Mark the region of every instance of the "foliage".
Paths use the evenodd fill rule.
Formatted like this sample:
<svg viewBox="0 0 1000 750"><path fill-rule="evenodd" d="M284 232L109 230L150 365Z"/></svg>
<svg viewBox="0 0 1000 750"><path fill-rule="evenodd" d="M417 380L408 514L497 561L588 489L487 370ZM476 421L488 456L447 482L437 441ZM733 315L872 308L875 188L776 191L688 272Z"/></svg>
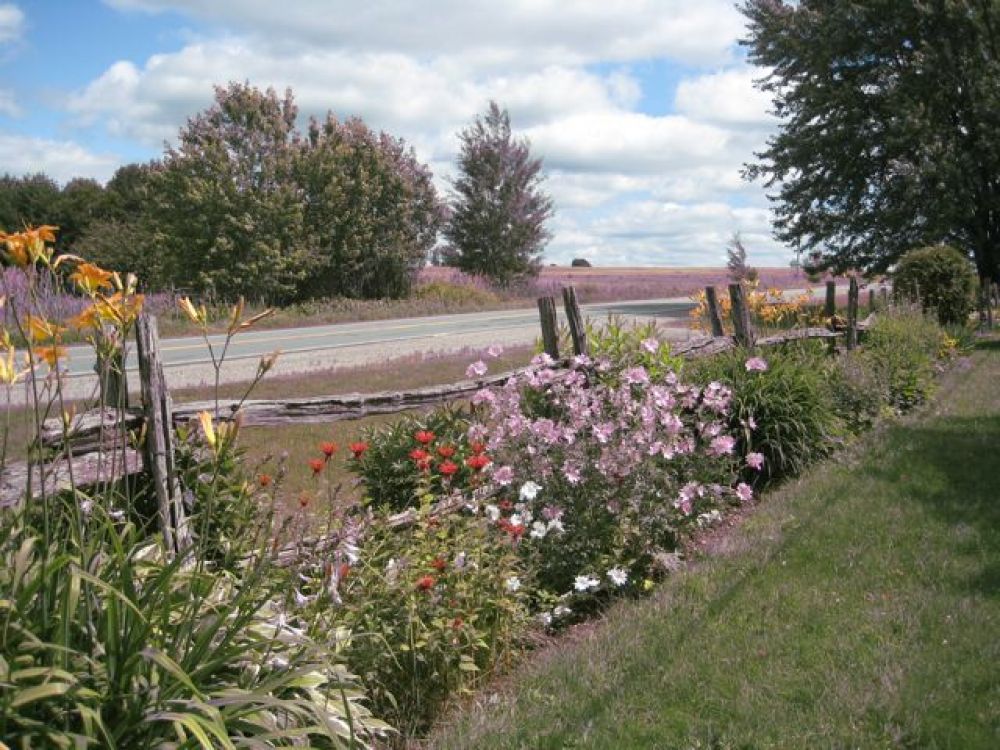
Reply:
<svg viewBox="0 0 1000 750"><path fill-rule="evenodd" d="M58 494L44 484L29 486L30 501L0 508L0 700L0 736L12 747L291 747L307 741L315 748L357 747L387 727L370 716L354 679L331 653L305 635L302 623L285 606L293 573L270 565L271 519L254 515L232 454L237 428L203 413L200 434L190 438L200 471L185 478L192 498L191 535L177 534L177 549L144 525L144 497L132 482L104 483L90 490L77 484ZM10 315L18 336L26 342L26 367L18 364L9 332L4 331L0 381L8 391L30 376L34 426L51 412L66 414L64 327L46 318L39 304L38 279L60 271L88 303L72 323L100 353L124 352L127 337L144 303L134 276L116 274L67 254L56 256L54 227L42 226L0 236L7 262L26 277L28 289ZM230 333L252 325L239 306L231 312ZM125 446L130 438L123 426L108 439ZM224 520L240 511L243 526L231 531ZM222 540L211 537L219 528L229 533ZM188 314L201 314L185 299Z"/></svg>
<svg viewBox="0 0 1000 750"><path fill-rule="evenodd" d="M745 351L739 350L692 362L685 370L685 375L699 383L720 382L732 390L732 406L728 427L740 436L739 451L763 453L765 459L762 477L767 478L797 474L808 464L829 452L838 427L834 406L826 385L825 361L822 351L810 345L769 351L766 358L755 358Z"/></svg>
<svg viewBox="0 0 1000 750"><path fill-rule="evenodd" d="M939 245L909 251L900 260L893 273L893 288L896 295L903 299L918 298L925 311L934 310L941 325L966 323L973 309L973 291L975 279L971 265L966 257L954 247Z"/></svg>
<svg viewBox="0 0 1000 750"><path fill-rule="evenodd" d="M761 88L774 98L774 111L780 119L779 131L745 173L775 189L776 237L807 251L820 251L822 268L884 270L912 247L946 242L974 257L980 278L1000 279L1000 216L996 211L996 174L1000 173L1000 146L994 136L1000 126L1000 63L996 41L1000 10L997 4L947 0L935 3L901 3L894 0L848 3L747 0L741 7L750 24L746 44L751 62L765 69Z"/></svg>
<svg viewBox="0 0 1000 750"><path fill-rule="evenodd" d="M935 364L943 349L946 334L937 324L918 312L895 309L878 316L866 335L863 352L867 368L877 383L882 402L894 410L905 410L925 401L933 391Z"/></svg>
<svg viewBox="0 0 1000 750"><path fill-rule="evenodd" d="M539 256L550 235L544 225L552 213L552 200L540 189L542 161L531 156L528 141L513 138L508 113L491 100L487 113L459 134L462 147L458 165L459 177L454 181L450 218L444 229L444 236L448 244L443 253L444 261L467 272L485 274L503 287L526 276L537 275L539 268Z"/></svg>
<svg viewBox="0 0 1000 750"><path fill-rule="evenodd" d="M354 454L350 466L358 474L367 499L373 506L393 510L401 510L419 503L419 498L426 492L445 494L453 488L466 487L477 473L465 463L473 453L466 435L468 420L458 407L444 407L423 415L407 415L388 425L366 431L359 445L366 446ZM455 467L455 474L442 475L441 466L447 462Z"/></svg>
<svg viewBox="0 0 1000 750"><path fill-rule="evenodd" d="M736 461L732 453L736 441L725 429L729 406L729 391L715 383L703 389L682 384L672 372L656 383L642 366L629 367L613 375L610 361L575 357L571 371L562 375L549 368L547 354L536 357L537 368L509 381L498 389L480 392L474 399L482 411L469 431L471 440L485 440L495 463L490 477L501 493L486 509L488 515L513 538L529 561L536 585L534 602L548 622L576 616L612 591L641 590L644 580L651 576L657 555L674 547L680 529L736 497L749 500L749 487L731 488Z"/></svg>
<svg viewBox="0 0 1000 750"><path fill-rule="evenodd" d="M574 258L571 263L571 267L581 267L588 268L593 266L587 259L583 258Z"/></svg>
<svg viewBox="0 0 1000 750"><path fill-rule="evenodd" d="M463 512L429 515L430 494L421 499L420 519L409 528L393 529L374 521L358 541L358 547L325 572L317 565L303 595L316 637L325 640L360 678L376 712L408 737L425 731L444 701L469 689L507 655L525 629L524 591L516 583L524 577L523 565L508 539L479 516Z"/></svg>
<svg viewBox="0 0 1000 750"><path fill-rule="evenodd" d="M588 318L586 325L588 345L592 359L612 362L614 366L596 375L604 382L614 382L620 374L634 367L644 368L652 382L661 382L671 374L680 371L683 360L672 355L668 344L660 341L662 335L655 321L643 322L628 320L619 316L610 315L602 325L595 325Z"/></svg>

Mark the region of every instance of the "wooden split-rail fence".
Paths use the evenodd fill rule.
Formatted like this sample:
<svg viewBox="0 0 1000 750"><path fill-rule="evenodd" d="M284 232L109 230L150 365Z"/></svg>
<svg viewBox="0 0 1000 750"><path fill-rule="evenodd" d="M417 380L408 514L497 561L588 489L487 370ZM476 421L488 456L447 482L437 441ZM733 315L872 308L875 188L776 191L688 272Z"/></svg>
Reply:
<svg viewBox="0 0 1000 750"><path fill-rule="evenodd" d="M181 490L174 464L175 428L196 419L199 412L208 411L218 419L239 418L243 426L277 425L300 422L318 423L357 419L376 414L390 414L468 397L482 388L501 384L526 368L478 379L405 391L268 400L209 401L174 404L164 380L156 318L143 312L136 326L136 343L141 389L141 407L117 409L106 407L44 421L36 448L55 457L50 460L14 463L5 467L0 475L0 508L13 506L27 499L65 490L98 486L144 473L152 484L157 501L159 523L169 548L180 549L186 546L188 533ZM806 339L827 339L833 352L841 336L849 350L857 345L859 333L869 321L858 321L858 283L851 278L846 319L841 327L835 316L835 285L828 283L826 305L830 326L795 329L773 336L758 338L752 322L743 284L728 285L734 335L726 336L716 289L710 286L705 289L711 333L672 346L672 354L690 359L708 356L740 347L768 347ZM588 354L586 326L573 287L563 288L563 303L574 355ZM545 297L538 299L543 348L555 361L568 365L561 357L555 298ZM124 389L114 398L102 397L102 402L128 404ZM403 526L412 519L404 513L395 522ZM875 307L874 291L869 298L870 309Z"/></svg>

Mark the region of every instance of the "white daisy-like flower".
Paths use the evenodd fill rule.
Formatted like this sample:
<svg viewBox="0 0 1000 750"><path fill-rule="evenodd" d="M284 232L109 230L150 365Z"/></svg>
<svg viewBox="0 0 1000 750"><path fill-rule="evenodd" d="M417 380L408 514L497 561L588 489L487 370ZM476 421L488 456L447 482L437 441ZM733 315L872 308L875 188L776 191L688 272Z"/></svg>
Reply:
<svg viewBox="0 0 1000 750"><path fill-rule="evenodd" d="M530 480L523 484L520 490L519 496L522 501L533 501L537 496L540 490L542 489L540 485Z"/></svg>
<svg viewBox="0 0 1000 750"><path fill-rule="evenodd" d="M495 505L491 504L487 504L484 509L486 515L491 522L496 522L499 518L501 513L499 507Z"/></svg>
<svg viewBox="0 0 1000 750"><path fill-rule="evenodd" d="M552 615L555 617L562 617L570 614L572 611L570 607L563 605L557 605L553 610Z"/></svg>
<svg viewBox="0 0 1000 750"><path fill-rule="evenodd" d="M521 588L522 584L520 580L517 576L509 576L505 581L505 588L510 592L516 592Z"/></svg>
<svg viewBox="0 0 1000 750"><path fill-rule="evenodd" d="M575 591L584 592L597 588L600 584L599 579L591 575L580 575L575 577L574 584Z"/></svg>
<svg viewBox="0 0 1000 750"><path fill-rule="evenodd" d="M621 568L616 567L607 571L607 576L612 583L619 587L624 586L628 581L628 572Z"/></svg>
<svg viewBox="0 0 1000 750"><path fill-rule="evenodd" d="M536 539L543 539L547 534L549 530L548 526L543 521L535 521L532 525L530 533L530 537Z"/></svg>

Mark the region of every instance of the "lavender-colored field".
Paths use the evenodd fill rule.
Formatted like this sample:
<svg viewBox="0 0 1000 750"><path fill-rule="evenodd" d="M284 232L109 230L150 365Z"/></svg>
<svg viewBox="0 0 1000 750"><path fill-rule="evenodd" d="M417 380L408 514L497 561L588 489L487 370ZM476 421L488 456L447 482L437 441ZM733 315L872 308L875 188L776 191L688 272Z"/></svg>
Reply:
<svg viewBox="0 0 1000 750"><path fill-rule="evenodd" d="M692 295L710 284L724 285L729 282L726 268L687 268L683 269L623 267L615 268L578 268L549 266L544 268L538 278L503 292L503 296L530 298L558 293L563 286L574 286L580 299L585 302L594 302L633 299L650 299ZM417 283L430 283L436 281L477 288L486 291L494 291L488 282L479 277L470 276L452 268L430 267L421 270ZM804 275L789 268L760 268L759 272L762 285L767 287L790 288L808 285Z"/></svg>

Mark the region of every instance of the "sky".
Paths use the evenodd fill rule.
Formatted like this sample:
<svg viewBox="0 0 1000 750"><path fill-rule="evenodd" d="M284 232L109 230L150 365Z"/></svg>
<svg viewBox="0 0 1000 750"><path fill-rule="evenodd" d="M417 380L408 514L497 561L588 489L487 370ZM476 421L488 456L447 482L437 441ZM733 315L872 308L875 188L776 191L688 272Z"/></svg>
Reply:
<svg viewBox="0 0 1000 750"><path fill-rule="evenodd" d="M78 175L106 181L121 164L158 158L190 116L212 104L213 85L236 81L293 92L304 122L309 115L359 116L371 127L405 139L431 168L442 196L447 196L459 147L457 134L494 100L509 111L513 128L543 160L546 188L556 204L543 261L564 264L579 256L597 265L716 266L725 263L727 241L739 231L754 266L787 265L794 253L771 237L769 209L763 186L743 181L739 172L777 127L767 97L752 85L763 72L748 65L738 42L746 30L733 0L213 0L0 0L0 173L44 172L62 183Z"/></svg>

